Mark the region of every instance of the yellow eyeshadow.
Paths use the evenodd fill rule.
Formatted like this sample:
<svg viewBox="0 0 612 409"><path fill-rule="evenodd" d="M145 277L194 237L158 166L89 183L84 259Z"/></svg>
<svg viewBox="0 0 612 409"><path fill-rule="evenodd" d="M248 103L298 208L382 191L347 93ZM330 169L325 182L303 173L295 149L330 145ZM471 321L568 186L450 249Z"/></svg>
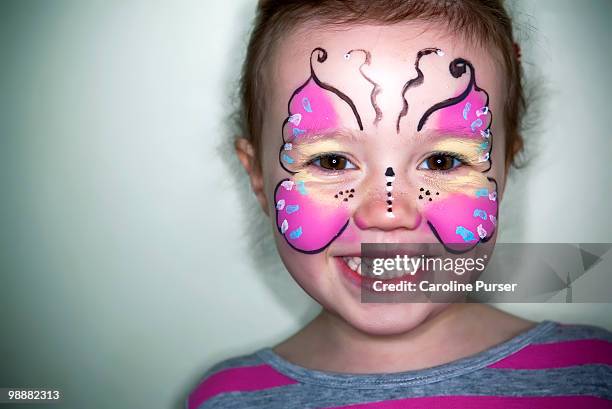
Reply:
<svg viewBox="0 0 612 409"><path fill-rule="evenodd" d="M451 152L459 154L464 157L469 162L479 162L481 153L480 147L482 142L481 140L470 141L457 139L449 139L440 142L434 145L433 150L443 152Z"/></svg>
<svg viewBox="0 0 612 409"><path fill-rule="evenodd" d="M347 185L347 180L325 180L317 177L308 172L301 172L294 175L293 178L294 182L299 183L299 182L303 183L307 192L308 198L316 201L320 203L335 203L339 201L334 198L334 193L339 186Z"/></svg>
<svg viewBox="0 0 612 409"><path fill-rule="evenodd" d="M337 142L328 140L324 141L309 143L301 143L293 144L292 149L295 155L298 155L302 157L307 157L316 155L321 153L330 152L334 152L343 150L342 145Z"/></svg>
<svg viewBox="0 0 612 409"><path fill-rule="evenodd" d="M428 174L424 175L426 183L436 187L439 190L460 192L468 194L472 193L476 189L488 186L489 182L485 175L480 172L471 170L467 175L454 176L449 179L441 178L437 176Z"/></svg>

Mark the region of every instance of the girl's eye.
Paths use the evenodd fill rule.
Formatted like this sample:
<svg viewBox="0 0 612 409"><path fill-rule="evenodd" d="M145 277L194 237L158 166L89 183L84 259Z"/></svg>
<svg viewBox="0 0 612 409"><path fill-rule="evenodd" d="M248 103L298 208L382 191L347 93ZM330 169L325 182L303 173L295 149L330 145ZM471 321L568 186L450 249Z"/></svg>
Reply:
<svg viewBox="0 0 612 409"><path fill-rule="evenodd" d="M340 155L334 154L327 154L319 157L311 162L316 166L328 170L336 171L350 169L354 169L357 167L349 161L346 157Z"/></svg>
<svg viewBox="0 0 612 409"><path fill-rule="evenodd" d="M462 165L462 161L458 159L458 158L448 154L434 154L423 161L420 166L422 169L442 171L449 170L458 167Z"/></svg>

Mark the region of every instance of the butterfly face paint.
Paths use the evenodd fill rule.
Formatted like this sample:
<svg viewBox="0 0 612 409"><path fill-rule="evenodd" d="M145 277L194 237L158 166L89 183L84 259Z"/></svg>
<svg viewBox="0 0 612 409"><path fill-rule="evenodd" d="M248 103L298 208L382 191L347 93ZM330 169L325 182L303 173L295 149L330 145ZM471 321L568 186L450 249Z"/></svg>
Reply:
<svg viewBox="0 0 612 409"><path fill-rule="evenodd" d="M458 57L449 64L449 72L454 79L469 75L468 86L455 96L437 103L427 109L418 122L417 132L433 129L440 134L452 135L436 145L433 150L440 152L459 152L465 162L472 165L473 170L448 180L430 180L430 183L446 193L441 199L425 204L424 213L430 227L435 236L450 250L468 251L480 242L486 242L491 238L496 228L498 207L497 198L497 181L488 175L492 165L490 155L492 147L492 135L491 131L492 113L489 107L489 97L487 92L477 86L474 68L470 62ZM459 243L463 246L452 246Z"/></svg>
<svg viewBox="0 0 612 409"><path fill-rule="evenodd" d="M353 101L342 91L320 80L315 71L314 65L325 63L329 55L323 48L314 48L310 60L310 77L290 96L287 115L282 124L282 141L279 152L279 163L288 175L277 183L274 193L277 229L292 248L303 253L319 253L331 244L347 227L352 214L351 203L360 201L354 186L342 185L341 177L332 183L326 183L305 169L304 165L323 152L340 152L342 146L328 135L341 133L343 128L363 131L362 119ZM491 168L492 133L490 129L492 120L488 94L476 84L475 70L470 62L462 58L456 58L448 64L449 79L468 79L467 85L462 86L447 98L428 107L415 121L417 134L434 131L441 136L431 151L455 154L465 165L461 171L444 176L432 171L423 176L422 185L414 199L433 234L450 250L456 251L454 244L468 244L468 250L479 243L489 240L494 233L497 221L497 182L488 174ZM399 115L389 118L399 134L404 119L412 108L409 91L424 85L426 75L419 65L423 57L430 55L439 63L448 59L440 48L427 48L418 52L415 63L416 77L406 82L401 92L404 104ZM382 89L365 71L371 61L370 52L356 48L343 55L346 61L363 54L364 59L358 71L371 86L370 100L374 113L372 124L376 126L385 117L376 100ZM398 216L394 192L397 170L389 166L384 173L386 217L394 219Z"/></svg>
<svg viewBox="0 0 612 409"><path fill-rule="evenodd" d="M276 215L277 228L291 247L303 253L318 253L324 249L345 230L349 221L348 201L355 196L355 188L329 192L306 173L296 171L298 162L303 162L311 145L325 132L335 132L341 116L353 118L353 127L363 130L361 118L352 100L339 90L319 80L314 69L313 60L316 56L317 63L324 63L327 59L327 51L317 47L311 54L311 77L293 93L288 104L288 116L282 125L283 141L279 155L280 164L291 176L279 182L275 189ZM329 141L326 146L333 151L334 143Z"/></svg>

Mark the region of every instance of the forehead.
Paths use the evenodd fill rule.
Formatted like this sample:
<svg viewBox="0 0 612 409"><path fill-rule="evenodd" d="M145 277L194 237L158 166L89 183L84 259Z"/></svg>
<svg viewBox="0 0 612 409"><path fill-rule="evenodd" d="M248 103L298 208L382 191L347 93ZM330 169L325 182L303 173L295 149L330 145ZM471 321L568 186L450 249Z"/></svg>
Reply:
<svg viewBox="0 0 612 409"><path fill-rule="evenodd" d="M486 90L489 97L489 105L494 112L501 112L504 95L504 80L501 67L493 53L459 35L453 35L432 23L409 22L391 25L363 25L331 27L316 23L305 23L290 32L276 44L267 67L266 93L267 97L264 121L265 135L274 132L274 125L287 114L288 102L297 89L311 77L311 62L318 78L342 92L353 101L363 120L363 130L367 133L389 133L396 129L398 116L407 102L411 107L404 119L401 133L415 133L420 115L437 102L445 100L466 87L470 75L454 78L449 70L450 63L457 58L466 59L474 69L475 78L479 87ZM407 82L419 76L415 65L416 61L423 78L420 85L404 92ZM419 57L419 52L425 49L442 49L441 55ZM376 105L382 114L382 120L376 121L377 113L372 104L374 83L376 87ZM327 57L322 64L313 53L316 48L324 49ZM346 113L339 117L342 125L352 121Z"/></svg>

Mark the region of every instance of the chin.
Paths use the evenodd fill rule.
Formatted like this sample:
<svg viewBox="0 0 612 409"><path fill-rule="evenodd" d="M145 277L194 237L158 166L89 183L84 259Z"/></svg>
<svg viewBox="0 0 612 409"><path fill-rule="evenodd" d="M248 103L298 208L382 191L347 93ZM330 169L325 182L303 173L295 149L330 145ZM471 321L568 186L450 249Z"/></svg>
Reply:
<svg viewBox="0 0 612 409"><path fill-rule="evenodd" d="M360 262L356 264L346 260L357 256L337 256L328 258L325 254L296 254L291 252L279 251L285 266L299 286L325 309L355 329L365 334L376 336L388 336L404 334L422 325L448 307L450 304L437 303L403 302L371 303L361 302L362 280Z"/></svg>
<svg viewBox="0 0 612 409"><path fill-rule="evenodd" d="M358 305L351 305L331 306L337 315L354 328L366 334L376 336L387 336L404 334L411 331L427 322L430 319L449 306L449 304L435 303L361 303L357 301Z"/></svg>

